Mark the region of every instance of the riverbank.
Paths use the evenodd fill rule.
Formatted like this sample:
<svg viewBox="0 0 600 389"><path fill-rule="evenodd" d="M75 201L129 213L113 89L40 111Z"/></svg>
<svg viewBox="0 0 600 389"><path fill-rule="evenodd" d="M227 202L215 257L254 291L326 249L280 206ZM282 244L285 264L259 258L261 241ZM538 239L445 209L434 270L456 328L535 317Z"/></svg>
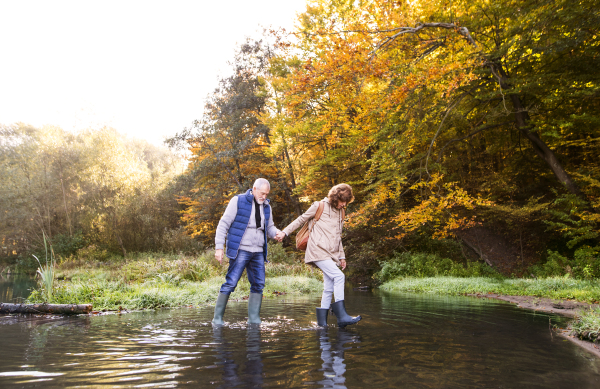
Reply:
<svg viewBox="0 0 600 389"><path fill-rule="evenodd" d="M600 300L600 282L559 277L555 278L519 279L480 277L434 277L420 278L407 277L390 280L381 285L381 290L392 291L429 293L453 295L482 295L493 294L509 296L530 296L544 298L577 301L592 304L598 304Z"/></svg>
<svg viewBox="0 0 600 389"><path fill-rule="evenodd" d="M551 313L573 318L566 329L556 329L557 333L600 358L600 350L597 344L600 331L600 282L564 278L526 279L513 279L478 277L465 278L455 277L436 277L420 278L406 277L388 281L381 285L381 290L392 291L427 293L454 295L465 295L480 298L498 299L512 303L522 308Z"/></svg>
<svg viewBox="0 0 600 389"><path fill-rule="evenodd" d="M208 252L195 257L177 255L141 254L126 260L115 260L107 262L89 261L68 261L58 264L55 270L56 280L52 293L52 297L48 299L46 291L40 288L35 289L28 299L29 303L79 304L92 303L95 311L110 310L116 311L194 306L211 303L215 301L227 270L227 262L220 265L214 259L214 253ZM266 284L263 293L266 299L283 294L299 295L313 293L319 293L322 289L322 275L312 267L290 261L286 263L266 263ZM250 286L244 274L231 298L241 300L247 298L250 292Z"/></svg>
<svg viewBox="0 0 600 389"><path fill-rule="evenodd" d="M581 317L587 311L591 309L598 308L600 304L594 304L583 302L575 301L568 299L552 299L544 297L529 296L503 295L489 293L487 294L467 294L470 296L480 298L487 298L500 300L509 302L514 304L521 308L544 312L552 313L571 318Z"/></svg>

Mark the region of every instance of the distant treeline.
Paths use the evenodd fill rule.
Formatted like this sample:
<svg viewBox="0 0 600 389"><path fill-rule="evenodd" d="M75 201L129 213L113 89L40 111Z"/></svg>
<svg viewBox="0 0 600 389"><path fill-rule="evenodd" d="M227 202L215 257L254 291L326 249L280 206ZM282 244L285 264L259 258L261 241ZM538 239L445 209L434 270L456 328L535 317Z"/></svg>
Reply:
<svg viewBox="0 0 600 389"><path fill-rule="evenodd" d="M43 233L48 237L57 255L69 256L77 253L100 257L142 250L187 250L199 245L189 238L180 227L176 196L184 178L181 174L184 169L183 160L165 148L158 148L143 141L129 139L110 129L72 133L53 127L35 128L24 124L0 127L0 231L2 257L22 257L43 250Z"/></svg>

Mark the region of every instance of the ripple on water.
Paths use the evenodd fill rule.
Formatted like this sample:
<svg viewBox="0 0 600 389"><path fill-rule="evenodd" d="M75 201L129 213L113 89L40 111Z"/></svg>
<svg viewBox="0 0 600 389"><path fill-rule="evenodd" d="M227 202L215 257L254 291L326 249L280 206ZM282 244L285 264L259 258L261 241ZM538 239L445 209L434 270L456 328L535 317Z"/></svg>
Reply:
<svg viewBox="0 0 600 389"><path fill-rule="evenodd" d="M295 299L283 298L263 301L263 324L259 327L246 325L247 302L231 302L227 309L225 327L213 328L211 324L212 308L166 310L94 317L46 318L35 320L19 317L0 321L2 332L0 347L11 352L0 354L0 387L57 387L80 386L143 387L211 386L222 387L411 387L434 388L528 387L589 388L600 387L599 362L567 341L551 336L549 323L561 324L562 318L521 310L507 303L462 297L440 297L424 295L351 292L346 304L350 314L363 314L363 320L356 326L340 329L332 325L325 329L316 327L314 313L319 297Z"/></svg>

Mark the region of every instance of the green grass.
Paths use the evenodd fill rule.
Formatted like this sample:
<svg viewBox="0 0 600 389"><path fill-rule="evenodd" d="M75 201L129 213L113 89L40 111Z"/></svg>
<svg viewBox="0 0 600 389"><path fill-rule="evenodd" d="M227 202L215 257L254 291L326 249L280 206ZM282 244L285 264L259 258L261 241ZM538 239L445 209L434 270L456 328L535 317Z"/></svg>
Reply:
<svg viewBox="0 0 600 389"><path fill-rule="evenodd" d="M599 336L600 330L600 308L595 308L584 312L584 313L570 324L571 329L576 333L579 338L592 341L597 341Z"/></svg>
<svg viewBox="0 0 600 389"><path fill-rule="evenodd" d="M27 300L31 303L47 301L54 304L92 303L95 310L116 310L120 307L131 310L138 309L149 309L206 304L215 301L227 270L227 264L219 265L214 258L214 252L207 252L197 257L157 254L138 254L127 259L107 262L70 260L59 264L56 270L56 279L53 293L50 302L42 289L35 290ZM266 268L266 284L263 292L266 297L275 296L275 292L296 295L315 293L322 291L322 275L320 271L304 264L287 261L286 263L267 263ZM244 274L231 298L240 299L250 294L250 286Z"/></svg>
<svg viewBox="0 0 600 389"><path fill-rule="evenodd" d="M572 299L588 303L600 301L600 281L577 280L563 277L539 279L511 279L480 277L463 278L459 277L436 277L420 278L406 277L388 281L381 286L381 290L392 291L430 293L445 295L483 294L492 293L507 295L518 295L542 297L557 299Z"/></svg>

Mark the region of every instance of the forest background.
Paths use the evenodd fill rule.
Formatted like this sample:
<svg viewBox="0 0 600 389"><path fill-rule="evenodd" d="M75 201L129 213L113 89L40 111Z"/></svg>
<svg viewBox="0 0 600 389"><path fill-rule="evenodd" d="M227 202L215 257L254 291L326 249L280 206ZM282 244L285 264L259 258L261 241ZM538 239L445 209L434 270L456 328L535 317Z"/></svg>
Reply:
<svg viewBox="0 0 600 389"><path fill-rule="evenodd" d="M600 277L600 3L596 1L508 1L333 1L309 1L295 31L267 30L263 39L242 44L232 62L233 71L208 98L203 117L168 141L170 151L124 137L112 129L72 133L53 127L35 128L21 123L0 127L0 234L3 262L28 270L38 266L31 254L43 252L45 234L59 259L108 261L138 252L169 252L196 255L213 245L215 228L231 196L249 189L256 178L265 176L271 183L271 199L277 227L284 227L338 183L352 184L357 199L348 206L344 241L352 279L365 283L378 271L380 281L403 275L453 275L560 276L590 279ZM289 239L284 242L287 251L299 258ZM187 149L187 168L177 154Z"/></svg>

